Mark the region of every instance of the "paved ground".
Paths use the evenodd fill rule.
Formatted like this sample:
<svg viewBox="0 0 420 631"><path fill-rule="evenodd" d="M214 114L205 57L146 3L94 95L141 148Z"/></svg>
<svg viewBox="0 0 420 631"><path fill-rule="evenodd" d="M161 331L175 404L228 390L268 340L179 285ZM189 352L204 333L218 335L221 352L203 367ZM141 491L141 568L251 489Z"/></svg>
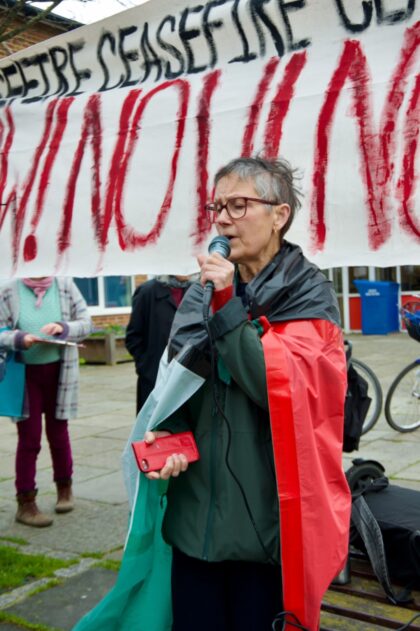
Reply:
<svg viewBox="0 0 420 631"><path fill-rule="evenodd" d="M107 559L120 559L128 517L126 497L120 470L120 457L134 419L135 395L135 380L133 363L114 366L82 366L81 371L81 401L79 418L71 423L71 434L75 464L74 487L77 504L75 511L66 515L56 516L52 528L35 529L14 523L15 506L13 478L13 466L16 437L15 427L6 419L0 419L0 537L21 538L29 543L21 549L29 553L40 552L57 557L77 559L78 564L60 573L61 584L31 596L27 593L45 583L30 584L12 592L0 594L0 613L13 614L34 624L38 623L64 631L68 629L106 593L115 580L115 571L102 567L95 567L101 554ZM420 430L411 434L399 434L389 428L382 416L376 427L362 439L360 450L344 456L344 465L347 469L354 457L373 458L383 462L388 476L395 482L420 490ZM355 356L369 364L377 373L385 393L396 372L415 357L420 347L403 333L385 336L350 336ZM48 449L44 443L39 462L39 503L43 510L52 512L55 498ZM0 618L0 625L6 631L21 628Z"/></svg>

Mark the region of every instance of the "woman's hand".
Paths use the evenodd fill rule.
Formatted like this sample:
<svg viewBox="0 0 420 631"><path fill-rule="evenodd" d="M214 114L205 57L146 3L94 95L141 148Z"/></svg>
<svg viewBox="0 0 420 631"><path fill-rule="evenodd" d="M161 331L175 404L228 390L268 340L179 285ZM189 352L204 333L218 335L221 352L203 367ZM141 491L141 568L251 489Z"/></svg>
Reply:
<svg viewBox="0 0 420 631"><path fill-rule="evenodd" d="M164 466L160 471L155 471L145 474L148 479L153 480L162 479L166 480L172 477L178 477L181 472L185 472L188 467L188 462L186 456L183 454L173 454L168 457ZM145 433L144 441L149 444L153 443L157 438L170 435L170 432L164 431L159 431L153 432L149 431Z"/></svg>
<svg viewBox="0 0 420 631"><path fill-rule="evenodd" d="M198 255L197 260L201 269L201 283L204 287L207 281L212 281L216 290L222 290L232 285L234 276L234 265L229 261L218 253L214 253L209 255Z"/></svg>
<svg viewBox="0 0 420 631"><path fill-rule="evenodd" d="M54 323L49 323L45 325L41 328L41 332L47 335L54 336L59 335L63 332L63 328L61 324L52 322Z"/></svg>
<svg viewBox="0 0 420 631"><path fill-rule="evenodd" d="M38 343L39 339L35 336L31 334L25 334L23 338L23 345L25 349L29 349L32 345Z"/></svg>

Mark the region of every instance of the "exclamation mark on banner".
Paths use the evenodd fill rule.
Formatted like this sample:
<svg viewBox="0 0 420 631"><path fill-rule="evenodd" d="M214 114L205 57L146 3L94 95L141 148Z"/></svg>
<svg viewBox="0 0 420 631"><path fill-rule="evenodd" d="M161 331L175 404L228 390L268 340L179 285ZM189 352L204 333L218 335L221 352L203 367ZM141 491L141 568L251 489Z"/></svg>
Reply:
<svg viewBox="0 0 420 631"><path fill-rule="evenodd" d="M51 178L51 172L54 165L67 123L68 117L68 111L75 97L60 99L59 106L55 109L56 101L52 104L51 110L46 113L52 118L56 117L54 129L49 143L48 152L45 159L43 169L40 178L34 214L31 220L31 233L26 237L24 245L23 254L26 263L35 259L37 255L37 240L35 232L41 218L46 196ZM45 145L48 138L50 125L46 131ZM35 170L37 165L35 164Z"/></svg>

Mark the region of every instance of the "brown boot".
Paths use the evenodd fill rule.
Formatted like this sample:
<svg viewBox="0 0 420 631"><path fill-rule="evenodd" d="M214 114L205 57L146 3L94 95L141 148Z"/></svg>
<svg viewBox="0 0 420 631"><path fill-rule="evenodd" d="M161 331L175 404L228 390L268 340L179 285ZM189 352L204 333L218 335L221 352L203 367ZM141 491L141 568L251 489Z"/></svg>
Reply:
<svg viewBox="0 0 420 631"><path fill-rule="evenodd" d="M56 482L57 490L57 502L55 508L56 513L66 513L72 511L74 508L74 500L72 492L72 481L70 480L68 481L64 481Z"/></svg>
<svg viewBox="0 0 420 631"><path fill-rule="evenodd" d="M35 500L37 494L36 490L28 492L17 494L18 509L15 517L15 521L33 527L45 527L49 526L53 523L53 519L39 510Z"/></svg>

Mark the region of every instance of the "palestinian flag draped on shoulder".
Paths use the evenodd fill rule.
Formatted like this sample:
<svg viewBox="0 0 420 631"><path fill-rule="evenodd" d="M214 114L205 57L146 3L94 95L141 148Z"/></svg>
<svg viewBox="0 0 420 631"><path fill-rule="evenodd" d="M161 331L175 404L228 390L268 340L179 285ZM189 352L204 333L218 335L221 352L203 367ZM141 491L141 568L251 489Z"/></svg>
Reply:
<svg viewBox="0 0 420 631"><path fill-rule="evenodd" d="M330 283L319 270L305 259L299 247L284 241L278 255L246 287L249 318L260 330L266 365L270 415L280 510L280 532L284 609L291 612L311 631L318 630L321 600L332 579L342 568L347 557L351 499L342 466L342 447L346 368L337 302ZM171 631L170 571L172 551L162 540L161 525L164 512L166 483L151 482L138 473L130 443L142 438L146 430L157 426L179 408L201 387L209 373L209 343L202 316L203 288L197 284L190 288L179 308L173 324L167 353L162 359L156 386L139 415L123 456L126 483L132 509L130 525L121 569L115 586L100 604L79 622L76 631L107 629L111 631Z"/></svg>

